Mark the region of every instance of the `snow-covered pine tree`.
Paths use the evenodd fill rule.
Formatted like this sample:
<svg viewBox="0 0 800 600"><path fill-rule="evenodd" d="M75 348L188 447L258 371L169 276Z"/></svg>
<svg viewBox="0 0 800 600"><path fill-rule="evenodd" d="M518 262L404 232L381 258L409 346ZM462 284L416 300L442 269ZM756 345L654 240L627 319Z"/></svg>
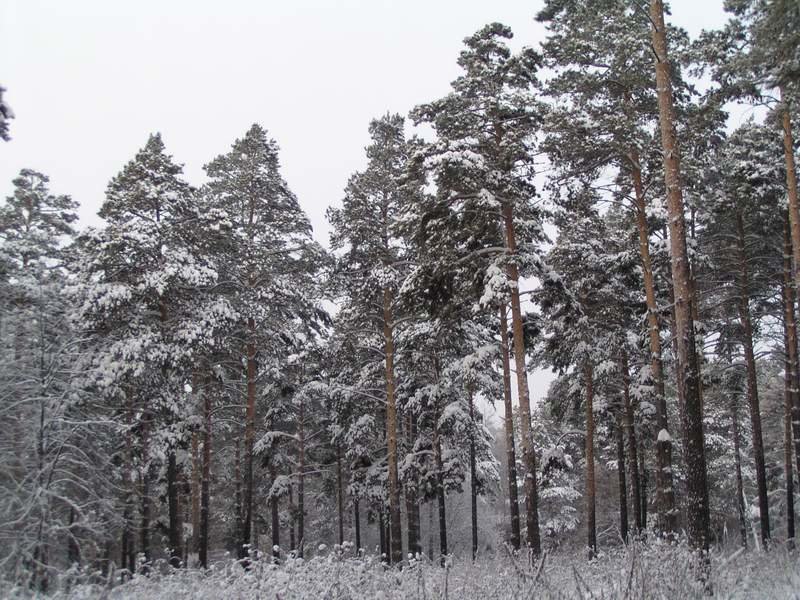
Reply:
<svg viewBox="0 0 800 600"><path fill-rule="evenodd" d="M437 302L436 294L445 292L454 279L448 272L453 266L484 281L494 281L499 285L489 285L482 301L494 311L501 304L495 292L501 289L510 297L518 393L523 423L523 454L527 470L525 479L527 543L536 555L541 551L537 511L536 462L530 431L530 402L525 363L525 347L519 285L520 274L542 269L535 247L543 237L540 212L533 203L536 194L534 186L533 138L541 119L541 108L533 93L540 56L529 47L513 55L505 42L513 36L510 28L493 22L464 40L466 45L457 62L464 72L452 83L452 92L441 99L416 107L412 112L413 121L432 125L437 137L415 156L415 170L436 184L437 194L416 207L407 219L416 224L417 236L424 240L428 259L421 269L438 277L439 285L429 289L432 295L428 300Z"/></svg>
<svg viewBox="0 0 800 600"><path fill-rule="evenodd" d="M693 307L695 300L686 242L686 226L680 164L680 154L676 129L671 66L667 42L667 28L665 23L663 1L650 0L649 20L652 30L652 45L655 58L655 69L667 204L672 279L674 292L678 373L678 384L683 390L683 408L682 412L684 455L687 462L687 498L686 507L689 544L696 549L707 550L709 542L709 507L701 399L701 383L696 346Z"/></svg>
<svg viewBox="0 0 800 600"><path fill-rule="evenodd" d="M91 336L83 385L106 396L117 408L122 433L139 438L135 449L137 465L129 464L126 478L131 499L135 494L133 479L137 479L141 523L139 551L149 560L151 552L153 478L157 468L164 470L168 510L167 545L174 564L183 556L178 484L184 447L189 439L190 396L183 391L199 354L213 344L214 336L234 316L226 300L206 293L217 280L217 273L209 255L202 251L220 224L218 215L201 213L193 190L181 177L181 169L166 152L160 136L156 133L110 183L99 215L108 223L103 229L87 231L81 238L82 257L75 290L78 326Z"/></svg>
<svg viewBox="0 0 800 600"><path fill-rule="evenodd" d="M46 592L56 573L93 559L92 548L106 548L106 527L114 518L111 449L114 427L73 384L72 364L79 350L69 319L69 303L63 291L68 280L69 245L74 239L77 204L68 196L51 194L47 175L25 168L14 181L15 191L0 208L0 294L3 303L0 312L0 388L3 400L1 413L4 425L0 434L0 522L0 574L22 586L28 586L36 592Z"/></svg>
<svg viewBox="0 0 800 600"><path fill-rule="evenodd" d="M626 0L606 0L601 5L578 2L548 2L536 18L546 23L550 34L543 45L545 61L557 73L546 84L545 90L555 101L546 121L547 136L543 144L556 170L551 179L556 188L567 178L584 178L593 173L599 186L606 185L609 175L618 186L615 195L630 208L636 227L646 303L647 329L651 356L650 367L657 417L657 429L669 432L659 316L659 297L652 266L650 233L653 223L653 213L660 208L655 196L659 191L654 139L657 122L656 92L652 80L652 56L648 31L642 26L640 13ZM662 435L657 442L656 501L659 528L666 533L675 532L677 515L672 480L672 436ZM647 192L655 189L650 198Z"/></svg>
<svg viewBox="0 0 800 600"><path fill-rule="evenodd" d="M621 370L621 355L628 352L628 337L636 337L635 312L640 306L640 295L636 293L640 282L636 276L636 254L628 246L628 239L612 220L614 213L608 213L602 218L596 211L597 197L593 201L585 198L596 194L590 187L578 187L562 201L568 204L555 214L560 233L547 259L560 278L558 283L548 282L534 295L542 311L541 321L546 332L538 354L562 373L571 372L574 379L583 381L583 402L585 407L586 511L587 542L590 559L597 553L594 451L600 445L594 437L595 423L602 406L594 406L596 389L601 400L611 378L616 385L613 395L618 397L625 375ZM623 495L619 500L624 504L627 498Z"/></svg>
<svg viewBox="0 0 800 600"><path fill-rule="evenodd" d="M281 176L277 144L260 125L254 124L241 139L237 139L228 153L218 156L204 167L211 180L202 188L206 203L221 213L230 228L218 257L224 264L224 277L219 292L229 301L239 317L236 327L228 333L227 349L232 357L241 357L245 365L243 386L245 390L243 517L238 555L244 557L252 536L254 475L253 450L256 437L256 402L259 388L263 385L263 374L288 355L280 337L275 337L303 311L311 314L316 301L314 274L324 261L324 252L311 238L311 226L297 199Z"/></svg>
<svg viewBox="0 0 800 600"><path fill-rule="evenodd" d="M796 285L800 285L800 270L796 268L800 261L800 215L792 117L796 112L800 87L800 7L792 0L727 0L724 7L734 16L723 30L706 33L702 43L723 97L744 99L771 106L775 114L774 121L783 134L784 146L784 162L788 196Z"/></svg>
<svg viewBox="0 0 800 600"><path fill-rule="evenodd" d="M769 504L762 432L756 357L760 321L764 318L763 307L775 293L777 276L782 270L782 245L774 241L782 239L785 189L780 136L771 128L748 123L733 132L717 156L716 166L706 172L717 194L706 198L707 224L702 241L709 246L713 262L706 276L714 279L717 287L724 283L728 305L737 307L731 316L738 324L738 336L744 358L746 388L751 420L752 445L754 454L762 542L768 543L770 536Z"/></svg>
<svg viewBox="0 0 800 600"><path fill-rule="evenodd" d="M397 308L397 293L408 269L405 262L405 241L397 235L396 224L400 210L419 191L413 184L403 185L401 180L415 142L405 140L403 118L398 115L387 115L370 123L371 144L366 149L368 164L366 169L353 175L346 185L342 208L329 208L328 217L332 225L331 245L334 252L339 251L334 278L336 287L347 307L346 314L359 320L346 324L341 318L340 323L348 328L364 328L373 339L378 332L383 339L374 353L384 361L388 496L391 531L391 562L402 561L400 486L398 474L398 448L400 427L396 394L395 366L397 326L402 317Z"/></svg>

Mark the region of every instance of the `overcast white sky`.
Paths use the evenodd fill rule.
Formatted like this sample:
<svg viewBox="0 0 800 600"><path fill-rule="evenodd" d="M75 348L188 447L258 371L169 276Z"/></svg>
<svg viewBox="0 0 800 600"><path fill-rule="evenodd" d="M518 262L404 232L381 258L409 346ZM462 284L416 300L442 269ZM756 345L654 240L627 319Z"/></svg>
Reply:
<svg viewBox="0 0 800 600"><path fill-rule="evenodd" d="M545 31L533 18L542 3L538 0L229 0L222 2L211 0L0 0L0 83L8 89L5 97L17 115L11 123L12 142L0 144L0 198L12 193L11 181L22 167L34 168L50 176L52 192L69 194L81 204L81 222L95 225L107 182L143 146L150 132L161 132L168 151L185 167L185 177L193 184L203 183L202 165L224 151L255 122L261 123L280 144L283 174L312 221L317 239L327 245L326 207L338 201L349 174L363 167L368 121L389 111L405 114L415 105L444 95L459 71L455 63L464 38L490 21L499 21L513 28L516 45L537 45ZM721 0L673 0L671 21L694 34L725 22ZM535 384L537 397L545 391Z"/></svg>

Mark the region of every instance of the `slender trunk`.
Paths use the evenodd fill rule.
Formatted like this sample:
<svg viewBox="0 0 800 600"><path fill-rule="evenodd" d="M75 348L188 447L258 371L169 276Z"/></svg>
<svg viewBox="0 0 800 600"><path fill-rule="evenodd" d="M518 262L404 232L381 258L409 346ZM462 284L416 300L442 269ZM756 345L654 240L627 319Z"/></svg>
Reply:
<svg viewBox="0 0 800 600"><path fill-rule="evenodd" d="M431 501L428 505L428 556L433 559L434 553L434 509L433 504Z"/></svg>
<svg viewBox="0 0 800 600"><path fill-rule="evenodd" d="M663 4L662 0L650 0L650 14L653 25L652 44L656 58L655 67L667 202L673 284L675 299L678 351L678 362L681 367L682 380L677 383L684 389L684 453L687 466L687 491L686 506L689 543L693 548L707 550L709 542L709 508L704 436L698 367L692 311L693 300L686 245L685 222L677 136L674 121L674 111Z"/></svg>
<svg viewBox="0 0 800 600"><path fill-rule="evenodd" d="M616 421L616 435L618 484L620 527L620 536L624 543L628 543L628 516L627 493L626 468L625 449L624 419L622 411L618 411Z"/></svg>
<svg viewBox="0 0 800 600"><path fill-rule="evenodd" d="M200 435L199 431L193 431L191 439L191 455L192 459L191 468L191 511L190 520L192 528L191 547L193 551L197 551L199 547L200 498L201 482L202 477L201 470L200 450L199 439Z"/></svg>
<svg viewBox="0 0 800 600"><path fill-rule="evenodd" d="M662 355L658 310L649 244L649 230L646 218L646 204L638 152L633 151L630 156L635 196L635 204L640 257L642 264L647 312L651 376L655 391L656 421L658 430L669 432ZM672 478L672 438L668 435L659 435L656 442L656 503L659 526L663 532L669 535L676 530L676 513ZM639 520L637 528L641 525Z"/></svg>
<svg viewBox="0 0 800 600"><path fill-rule="evenodd" d="M208 568L209 525L210 521L210 487L211 465L212 424L211 403L211 386L209 377L209 384L203 392L203 417L204 423L202 457L201 497L200 502L200 528L198 554L199 561L202 568Z"/></svg>
<svg viewBox="0 0 800 600"><path fill-rule="evenodd" d="M337 453L336 460L337 492L338 531L338 543L341 547L344 542L344 492L343 488L344 484L342 466L342 456L341 447L337 442L336 449Z"/></svg>
<svg viewBox="0 0 800 600"><path fill-rule="evenodd" d="M240 560L246 556L245 549L241 542L242 523L243 516L242 497L241 457L240 454L240 443L238 437L235 441L234 470L234 526L235 532L234 537L237 549L237 556Z"/></svg>
<svg viewBox="0 0 800 600"><path fill-rule="evenodd" d="M191 478L191 514L192 536L191 546L194 552L199 551L200 505L200 501L202 474L200 451L200 431L196 429L192 432L191 443L191 455L192 459ZM192 386L193 393L198 402L197 407L201 414L203 413L202 394L199 390L200 380L197 373L193 373Z"/></svg>
<svg viewBox="0 0 800 600"><path fill-rule="evenodd" d="M186 532L185 523L192 523L192 516L191 512L192 506L192 485L191 480L186 478L183 471L179 470L179 489L182 500L179 504L182 508L181 517L181 524L179 530L181 533L182 565L186 568L189 564L189 553L192 547L192 538Z"/></svg>
<svg viewBox="0 0 800 600"><path fill-rule="evenodd" d="M637 443L634 422L634 414L630 396L630 378L627 352L623 351L621 358L621 365L623 384L623 412L622 417L623 427L626 434L630 468L631 489L632 495L631 501L634 514L634 535L638 536L643 528L641 504L641 490L638 469ZM672 495L671 489L662 489L660 493ZM671 442L666 446L670 452L668 456L671 456ZM672 479L670 472L669 482L671 486ZM657 445L657 455L663 447L659 450ZM668 510L665 514L672 514Z"/></svg>
<svg viewBox="0 0 800 600"><path fill-rule="evenodd" d="M792 249L789 220L787 214L784 225L784 252L783 275L784 319L787 331L786 349L791 375L791 401L793 438L795 447L795 456L797 471L800 477L800 384L800 369L798 369L798 345L795 312L795 291L792 281L792 265L791 261Z"/></svg>
<svg viewBox="0 0 800 600"><path fill-rule="evenodd" d="M792 457L792 418L793 370L787 354L785 354L784 381L784 466L787 513L786 511L787 542L790 547L794 547L795 527L793 470ZM788 348L788 330L784 320L784 338L785 348Z"/></svg>
<svg viewBox="0 0 800 600"><path fill-rule="evenodd" d="M782 86L780 91L782 104L781 111L781 121L783 133L785 162L786 170L791 238L795 272L795 283L800 289L800 211L798 199L798 187L795 167L793 134L788 100Z"/></svg>
<svg viewBox="0 0 800 600"><path fill-rule="evenodd" d="M246 381L247 396L244 445L244 472L243 517L242 535L239 553L241 559L247 555L247 549L251 540L254 477L253 466L253 454L255 430L255 409L257 368L255 356L256 352L255 343L255 321L253 317L249 317L247 323L249 338L246 347L246 356L247 362L246 369L247 383Z"/></svg>
<svg viewBox="0 0 800 600"><path fill-rule="evenodd" d="M297 545L296 544L296 506L294 500L294 488L291 482L288 486L288 501L290 513L289 536L289 550L296 554Z"/></svg>
<svg viewBox="0 0 800 600"><path fill-rule="evenodd" d="M742 341L745 358L747 377L747 391L751 420L753 452L756 469L756 480L758 493L761 536L766 548L770 538L769 506L762 431L755 359L753 344L753 333L749 305L749 277L745 244L745 233L743 220L740 210L736 206L735 215L739 261L739 278L738 309L743 334Z"/></svg>
<svg viewBox="0 0 800 600"><path fill-rule="evenodd" d="M506 307L502 306L499 310L500 316L500 345L503 373L503 392L505 417L504 421L506 441L507 465L510 522L511 528L511 544L514 550L520 550L520 521L517 482L516 455L514 435L513 410L511 392L511 381L509 352L508 325L506 315Z"/></svg>
<svg viewBox="0 0 800 600"><path fill-rule="evenodd" d="M467 391L469 410L470 424L471 428L470 433L469 447L470 455L470 486L471 508L472 557L473 562L477 558L478 544L477 496L477 487L476 448L475 433L476 427L474 411L474 403L473 394L471 389L468 385Z"/></svg>
<svg viewBox="0 0 800 600"><path fill-rule="evenodd" d="M298 477L297 525L298 545L298 556L302 558L304 555L305 527L305 472L306 468L305 459L305 404L303 394L300 394L299 417L299 428L298 435L299 439L298 458L298 466L299 470Z"/></svg>
<svg viewBox="0 0 800 600"><path fill-rule="evenodd" d="M142 419L141 427L142 455L142 465L140 473L141 507L140 551L143 556L145 561L149 562L150 558L149 535L150 531L150 492L149 469L149 434L148 427L150 418L146 414Z"/></svg>
<svg viewBox="0 0 800 600"><path fill-rule="evenodd" d="M434 449L437 472L436 479L439 523L440 557L440 564L444 566L448 551L446 521L446 501L444 483L442 455L440 439L437 431L434 432Z"/></svg>
<svg viewBox="0 0 800 600"><path fill-rule="evenodd" d="M390 519L385 519L386 533L386 538L387 552L390 552L392 547L392 536L391 523ZM387 517L389 516L387 513Z"/></svg>
<svg viewBox="0 0 800 600"><path fill-rule="evenodd" d="M355 538L356 554L359 554L362 546L361 545L360 517L359 510L359 500L357 497L353 499L353 514L355 530Z"/></svg>
<svg viewBox="0 0 800 600"><path fill-rule="evenodd" d="M639 479L641 483L641 506L642 528L643 532L647 527L648 505L648 488L649 478L645 460L646 456L644 444L642 437L640 437L638 441L639 445L638 458L639 456L639 463L638 467L639 473Z"/></svg>
<svg viewBox="0 0 800 600"><path fill-rule="evenodd" d="M129 569L129 574L133 574L135 570L135 560L136 556L135 549L133 514L135 509L135 481L133 463L134 459L133 448L132 418L135 410L134 404L131 399L126 415L126 431L125 435L126 455L126 491L127 495L125 503L121 555L121 567Z"/></svg>
<svg viewBox="0 0 800 600"><path fill-rule="evenodd" d="M670 326L671 348L674 364L676 383L684 380L682 368L678 360L679 351L678 348L678 341L676 312L674 291L672 287L672 279L671 274L667 273L669 288L670 312ZM685 390L683 386L677 384L676 389L678 400L679 417L682 424L685 417L684 411L685 407L684 394Z"/></svg>
<svg viewBox="0 0 800 600"><path fill-rule="evenodd" d="M383 289L383 329L385 348L386 408L387 446L389 505L391 534L390 563L399 563L402 559L402 547L400 493L398 472L397 441L397 412L395 398L393 320L391 291L387 288Z"/></svg>
<svg viewBox="0 0 800 600"><path fill-rule="evenodd" d="M126 501L126 505L123 512L123 525L120 542L120 564L122 568L126 568L128 564L131 549L129 549L130 537L130 529L129 525L130 515L130 511Z"/></svg>
<svg viewBox="0 0 800 600"><path fill-rule="evenodd" d="M384 525L383 512L383 506L380 506L378 510L378 518L379 540L380 550L382 558L388 560L388 548L386 544L386 530Z"/></svg>
<svg viewBox="0 0 800 600"><path fill-rule="evenodd" d="M419 540L419 507L417 502L416 489L412 483L405 487L406 509L408 526L407 531L408 552L414 556L421 552ZM409 450L413 451L415 441L417 433L415 420L413 414L409 414L406 418L406 428Z"/></svg>
<svg viewBox="0 0 800 600"><path fill-rule="evenodd" d="M526 503L526 521L527 543L535 556L541 554L541 547L538 514L538 495L536 475L536 459L531 425L530 401L525 360L525 347L519 289L519 274L516 262L511 261L506 268L511 285L511 305L514 353L520 414L523 451L523 461L526 467L525 483ZM505 244L508 252L513 258L517 251L513 218L513 210L511 204L505 204L502 209L505 228Z"/></svg>
<svg viewBox="0 0 800 600"><path fill-rule="evenodd" d="M586 469L585 476L587 543L589 560L593 559L596 555L597 550L596 531L595 471L594 466L594 425L593 402L593 369L590 363L586 362L584 366L584 382L586 394L585 410L586 422L585 451Z"/></svg>
<svg viewBox="0 0 800 600"><path fill-rule="evenodd" d="M168 522L168 538L170 559L170 563L173 568L179 568L182 554L181 541L181 531L178 480L178 472L175 448L171 446L167 452L167 468L166 472L167 480Z"/></svg>
<svg viewBox="0 0 800 600"><path fill-rule="evenodd" d="M738 412L737 408L736 391L731 396L730 407L734 448L734 453L737 499L737 511L739 519L741 544L745 548L747 548L747 524L744 500L743 483L741 467L741 457L739 435Z"/></svg>
<svg viewBox="0 0 800 600"><path fill-rule="evenodd" d="M279 499L276 497L272 497L269 502L271 511L271 529L272 551L273 561L278 562L280 558L280 539L279 504ZM273 485L277 478L277 470L274 465L270 467L270 474L271 482Z"/></svg>

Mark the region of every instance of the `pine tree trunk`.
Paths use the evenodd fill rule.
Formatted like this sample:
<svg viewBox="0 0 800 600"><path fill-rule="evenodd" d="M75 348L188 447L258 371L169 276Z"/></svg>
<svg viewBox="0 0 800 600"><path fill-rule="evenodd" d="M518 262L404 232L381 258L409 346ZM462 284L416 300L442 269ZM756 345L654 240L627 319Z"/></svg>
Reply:
<svg viewBox="0 0 800 600"><path fill-rule="evenodd" d="M121 567L128 569L130 576L135 572L135 562L136 556L134 534L135 527L133 514L135 510L135 499L136 491L135 487L133 446L132 419L135 409L133 401L131 399L126 415L126 431L125 435L126 455L126 491L127 495L125 503L121 552Z"/></svg>
<svg viewBox="0 0 800 600"><path fill-rule="evenodd" d="M240 558L246 557L251 539L254 477L253 464L253 454L255 431L255 409L257 368L255 356L256 352L255 343L255 321L253 317L249 317L247 323L250 339L246 346L246 352L247 364L246 368L247 382L247 398L244 443L244 472L243 517L242 536L240 544Z"/></svg>
<svg viewBox="0 0 800 600"><path fill-rule="evenodd" d="M652 44L656 58L655 67L665 178L673 282L676 314L678 358L682 380L677 383L684 391L683 443L687 466L687 491L686 506L689 543L693 548L707 550L709 542L709 507L705 450L699 376L692 311L693 302L686 243L682 188L680 177L679 152L674 121L674 111L663 4L662 0L650 0L650 14L653 25Z"/></svg>
<svg viewBox="0 0 800 600"><path fill-rule="evenodd" d="M173 568L179 568L182 554L181 531L178 480L178 472L175 451L175 447L169 446L167 453L167 467L166 471L167 483L168 517L168 538L170 559L170 563Z"/></svg>
<svg viewBox="0 0 800 600"><path fill-rule="evenodd" d="M120 542L120 564L123 569L127 567L131 550L129 549L130 537L130 528L129 524L130 518L130 511L127 505L128 500L126 498L126 505L123 512L123 525Z"/></svg>
<svg viewBox="0 0 800 600"><path fill-rule="evenodd" d="M639 456L639 463L638 467L639 471L639 478L641 485L641 506L642 528L643 532L647 528L648 506L648 488L649 478L645 460L646 456L644 443L641 436L638 441L639 445L638 458Z"/></svg>
<svg viewBox="0 0 800 600"><path fill-rule="evenodd" d="M359 504L359 500L357 497L353 499L353 514L355 530L355 537L356 555L360 554L361 546L362 548L361 539L360 523Z"/></svg>
<svg viewBox="0 0 800 600"><path fill-rule="evenodd" d="M234 523L235 533L234 537L237 549L237 558L241 559L246 556L245 547L241 544L243 524L242 487L240 443L238 437L235 441L234 470Z"/></svg>
<svg viewBox="0 0 800 600"><path fill-rule="evenodd" d="M191 512L192 504L192 485L190 480L188 480L181 469L179 469L179 498L183 498L178 502L182 509L181 514L181 522L179 530L181 533L182 566L189 567L189 553L192 547L192 541L191 537L186 535L185 530L185 523L191 523L192 516Z"/></svg>
<svg viewBox="0 0 800 600"><path fill-rule="evenodd" d="M149 534L150 534L150 514L151 510L150 503L149 459L149 434L148 427L150 418L146 414L142 419L141 427L142 457L142 466L140 474L141 504L140 551L143 556L145 561L149 563L150 559Z"/></svg>
<svg viewBox="0 0 800 600"><path fill-rule="evenodd" d="M210 521L210 487L211 465L212 424L211 403L211 382L209 377L207 386L203 393L203 417L204 423L202 457L202 468L200 510L200 528L198 554L199 561L202 568L208 568L209 525Z"/></svg>
<svg viewBox="0 0 800 600"><path fill-rule="evenodd" d="M794 495L792 452L792 416L793 370L787 354L785 356L784 381L784 467L786 494L786 510L787 544L790 548L794 548L795 528ZM788 348L788 331L784 320L784 338L785 348Z"/></svg>
<svg viewBox="0 0 800 600"><path fill-rule="evenodd" d="M794 144L788 99L785 91L782 87L780 91L782 100L781 120L783 135L787 185L791 236L795 273L795 284L800 290L800 211L798 197L798 188L794 154Z"/></svg>
<svg viewBox="0 0 800 600"><path fill-rule="evenodd" d="M642 264L647 312L651 375L655 389L656 422L658 430L669 432L659 323L658 318L658 310L649 244L649 230L646 218L646 204L638 152L633 151L630 156L635 197L635 204L640 257ZM677 517L672 478L672 436L660 436L656 442L656 503L659 525L662 531L668 535L675 532ZM637 528L641 528L641 523L637 521Z"/></svg>
<svg viewBox="0 0 800 600"><path fill-rule="evenodd" d="M625 451L624 418L621 411L617 412L616 427L616 433L618 483L620 527L620 536L624 543L628 543L628 517L627 494L626 467Z"/></svg>
<svg viewBox="0 0 800 600"><path fill-rule="evenodd" d="M471 429L470 434L470 486L471 508L472 557L473 562L477 558L478 544L477 496L477 479L476 456L475 427L474 402L472 390L468 386L467 391L469 407L469 413Z"/></svg>
<svg viewBox="0 0 800 600"><path fill-rule="evenodd" d="M795 314L795 291L792 280L792 244L788 214L784 224L784 252L783 275L784 317L787 336L786 352L789 362L791 377L791 401L792 417L791 421L793 433L795 456L797 471L800 478L800 384L800 371L798 361L798 344Z"/></svg>
<svg viewBox="0 0 800 600"><path fill-rule="evenodd" d="M730 408L732 423L732 428L734 447L734 454L737 497L737 511L739 519L741 544L745 548L747 548L747 522L744 501L743 484L741 468L741 458L739 434L738 414L736 396L736 391L731 394Z"/></svg>
<svg viewBox="0 0 800 600"><path fill-rule="evenodd" d="M298 423L299 427L298 436L299 440L298 457L298 490L297 513L298 557L304 558L305 526L305 472L306 468L305 459L305 404L303 394L300 394L299 417Z"/></svg>
<svg viewBox="0 0 800 600"><path fill-rule="evenodd" d="M440 557L440 564L444 566L448 551L446 521L446 504L441 446L438 431L435 427L434 432L434 450L437 473L436 477L439 523Z"/></svg>
<svg viewBox="0 0 800 600"><path fill-rule="evenodd" d="M389 506L391 534L390 564L395 564L402 561L402 546L400 492L398 472L397 439L397 411L395 397L393 323L391 290L384 288L383 293L383 329L385 348L386 410L387 448Z"/></svg>
<svg viewBox="0 0 800 600"><path fill-rule="evenodd" d="M277 563L280 559L280 532L279 509L279 502L278 498L271 498L269 502L271 513L271 531L272 551L273 561ZM270 475L271 483L274 485L277 478L277 469L273 464L270 468Z"/></svg>
<svg viewBox="0 0 800 600"><path fill-rule="evenodd" d="M508 327L506 315L506 307L502 306L499 310L500 316L500 348L503 372L503 386L504 408L505 415L504 422L506 441L507 466L511 535L511 544L514 550L520 550L520 521L517 482L516 455L514 431L509 352Z"/></svg>
<svg viewBox="0 0 800 600"><path fill-rule="evenodd" d="M622 417L623 427L626 434L630 468L631 489L632 495L631 501L634 514L634 535L638 536L643 528L641 505L641 489L638 468L637 442L634 421L634 414L630 396L630 377L627 352L623 351L621 357L621 367L623 383L623 412ZM662 493L667 493L673 498L671 490L662 489ZM668 446L671 458L671 442ZM669 481L671 486L672 477L670 473ZM660 451L657 446L657 453Z"/></svg>
<svg viewBox="0 0 800 600"><path fill-rule="evenodd" d="M419 537L419 508L415 489L412 484L405 487L406 508L407 520L408 524L407 531L408 552L414 556L421 552ZM415 420L413 415L409 414L406 418L406 428L409 449L413 451L415 441L417 433Z"/></svg>
<svg viewBox="0 0 800 600"><path fill-rule="evenodd" d="M525 485L526 499L526 521L527 543L535 556L541 554L541 547L538 514L538 495L536 473L536 459L531 424L530 401L525 360L525 349L522 316L519 292L519 276L517 264L512 261L507 268L507 274L511 284L511 305L514 353L520 413L523 450L523 460L526 467ZM505 204L502 210L504 219L506 248L511 257L515 256L517 251L513 218L513 210L510 204Z"/></svg>
<svg viewBox="0 0 800 600"><path fill-rule="evenodd" d="M192 432L191 443L191 451L192 463L191 474L191 514L192 536L191 546L193 551L197 552L199 548L200 499L201 489L202 473L200 451L200 431L196 429ZM192 384L193 393L198 402L197 407L201 415L203 410L202 401L202 392L199 391L200 379L196 373L193 373Z"/></svg>
<svg viewBox="0 0 800 600"><path fill-rule="evenodd" d="M199 546L200 497L201 481L202 477L201 472L199 438L200 435L198 431L193 431L191 439L191 496L190 501L191 511L190 520L192 528L191 549L196 552ZM196 387L192 389L196 390Z"/></svg>
<svg viewBox="0 0 800 600"><path fill-rule="evenodd" d="M294 501L294 492L291 482L288 486L288 504L291 515L289 527L289 551L295 552L297 547L296 542L295 525L296 527L296 513Z"/></svg>
<svg viewBox="0 0 800 600"><path fill-rule="evenodd" d="M596 532L595 472L594 465L594 425L593 402L593 372L592 365L587 362L584 365L584 381L586 396L585 408L586 414L585 458L586 462L585 482L586 496L586 520L588 555L590 561L596 556L597 549Z"/></svg>
<svg viewBox="0 0 800 600"><path fill-rule="evenodd" d="M749 277L745 244L745 235L743 219L740 210L736 206L735 213L739 262L739 278L738 309L743 335L742 343L745 357L748 399L751 419L753 452L756 469L756 479L759 503L761 537L765 547L769 545L770 533L769 506L764 451L755 359L754 353L752 325L749 306Z"/></svg>
<svg viewBox="0 0 800 600"><path fill-rule="evenodd" d="M434 510L433 503L429 501L428 506L428 556L432 559L434 555Z"/></svg>
<svg viewBox="0 0 800 600"><path fill-rule="evenodd" d="M386 542L386 529L384 523L383 512L383 506L380 506L378 510L378 518L379 540L380 550L382 558L388 561L389 551Z"/></svg>
<svg viewBox="0 0 800 600"><path fill-rule="evenodd" d="M336 458L337 493L338 532L338 543L341 547L344 542L344 483L343 479L341 446L337 443L336 448L337 453Z"/></svg>
<svg viewBox="0 0 800 600"><path fill-rule="evenodd" d="M391 523L390 519L385 519L386 533L387 557L388 557L392 547L392 538ZM389 516L387 513L387 517Z"/></svg>

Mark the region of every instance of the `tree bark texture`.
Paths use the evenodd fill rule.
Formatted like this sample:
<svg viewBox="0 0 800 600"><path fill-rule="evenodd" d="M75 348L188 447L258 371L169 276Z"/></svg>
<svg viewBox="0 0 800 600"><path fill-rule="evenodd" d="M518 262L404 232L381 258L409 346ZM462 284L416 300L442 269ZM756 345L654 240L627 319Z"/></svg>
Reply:
<svg viewBox="0 0 800 600"><path fill-rule="evenodd" d="M630 377L627 352L623 351L621 358L621 366L623 382L623 408L622 421L627 445L630 469L631 489L631 503L634 515L634 535L639 535L643 528L641 489L638 465L638 452L633 409L630 396ZM662 493L667 492L671 495L671 490L662 490ZM670 472L669 482L671 487L672 478Z"/></svg>
<svg viewBox="0 0 800 600"><path fill-rule="evenodd" d="M663 430L669 432L662 355L658 309L649 243L649 230L646 218L646 202L638 152L633 151L630 158L635 199L634 197L640 257L642 265L647 312L651 376L655 390L656 424L659 431ZM659 527L665 534L672 534L676 529L676 514L672 472L672 436L662 436L656 440L656 503ZM641 520L639 516L637 528L641 528Z"/></svg>
<svg viewBox="0 0 800 600"><path fill-rule="evenodd" d="M507 273L511 286L511 304L514 353L520 414L523 451L523 459L526 469L524 489L526 497L526 521L527 543L534 555L541 555L541 547L538 514L538 495L536 473L536 460L531 423L530 400L525 362L525 349L519 287L519 274L517 264L512 260L507 267ZM508 253L513 258L517 250L512 206L506 203L502 209L505 228L505 242Z"/></svg>
<svg viewBox="0 0 800 600"><path fill-rule="evenodd" d="M738 299L738 309L742 331L742 343L744 352L747 378L747 394L751 419L753 454L756 470L756 479L759 504L759 516L762 540L766 548L769 542L770 533L769 506L764 452L755 358L753 343L753 334L752 323L749 306L749 277L745 239L744 225L741 213L737 206L735 213L739 267L738 278L739 282Z"/></svg>
<svg viewBox="0 0 800 600"><path fill-rule="evenodd" d="M596 529L595 473L594 464L594 429L593 396L594 389L593 382L593 369L591 364L587 362L584 365L584 382L586 397L585 401L586 419L585 454L586 467L585 478L587 543L589 559L592 560L596 555L597 550Z"/></svg>
<svg viewBox="0 0 800 600"><path fill-rule="evenodd" d="M511 380L509 350L508 327L506 312L506 307L502 306L499 311L500 315L500 345L503 373L503 392L505 417L504 421L507 461L510 526L511 535L510 542L515 551L520 549L520 520L517 481L516 454L514 434L513 409L511 391Z"/></svg>
<svg viewBox="0 0 800 600"><path fill-rule="evenodd" d="M693 296L687 252L679 151L674 119L674 111L663 4L662 0L650 0L650 15L653 26L652 43L656 57L655 69L666 188L672 276L674 289L678 353L678 361L682 378L677 384L684 390L683 430L684 455L687 463L686 484L687 488L686 507L689 544L696 549L708 550L709 540L709 507L706 463L699 376L692 311Z"/></svg>
<svg viewBox="0 0 800 600"><path fill-rule="evenodd" d="M394 353L392 301L392 293L387 287L383 289L383 329L385 349L386 408L387 453L388 469L389 505L391 536L390 563L395 564L402 561L402 544L400 490L398 473L397 454L398 431L394 373Z"/></svg>
<svg viewBox="0 0 800 600"><path fill-rule="evenodd" d="M781 121L783 133L785 163L787 184L791 238L794 263L795 285L800 290L800 210L798 200L798 188L794 154L794 147L793 134L788 100L785 91L780 89L782 102L781 113Z"/></svg>

